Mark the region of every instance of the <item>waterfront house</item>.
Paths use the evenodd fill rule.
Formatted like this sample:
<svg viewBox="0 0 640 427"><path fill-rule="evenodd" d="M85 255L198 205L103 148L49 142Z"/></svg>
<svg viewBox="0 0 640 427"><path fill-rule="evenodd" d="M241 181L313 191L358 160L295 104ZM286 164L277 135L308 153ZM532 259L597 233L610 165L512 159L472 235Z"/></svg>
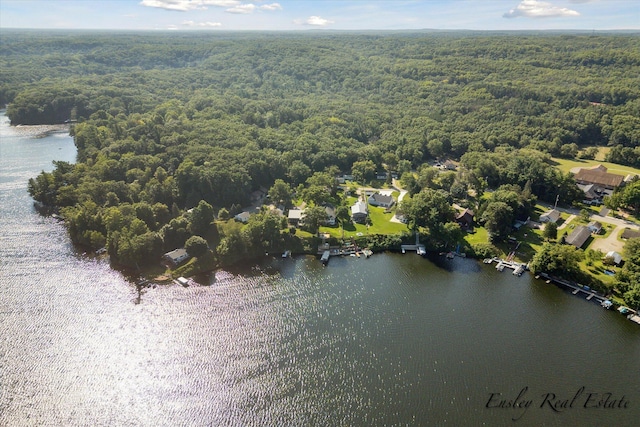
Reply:
<svg viewBox="0 0 640 427"><path fill-rule="evenodd" d="M366 202L358 200L351 208L351 217L354 222L360 223L364 223L368 216L368 207Z"/></svg>
<svg viewBox="0 0 640 427"><path fill-rule="evenodd" d="M300 210L300 209L295 208L289 210L287 220L289 225L293 226L297 226L301 225L304 215L304 210Z"/></svg>
<svg viewBox="0 0 640 427"><path fill-rule="evenodd" d="M190 258L185 248L179 248L172 251L165 253L162 257L169 268L174 268L183 262Z"/></svg>
<svg viewBox="0 0 640 427"><path fill-rule="evenodd" d="M555 223L560 219L561 215L561 214L558 210L554 209L550 211L546 212L541 215L540 216L539 220L543 223L551 222Z"/></svg>
<svg viewBox="0 0 640 427"><path fill-rule="evenodd" d="M465 209L464 211L458 213L456 217L456 221L460 226L461 228L465 229L469 229L473 227L474 217L474 213L473 211L469 209Z"/></svg>
<svg viewBox="0 0 640 427"><path fill-rule="evenodd" d="M565 243L572 245L579 249L581 248L591 235L591 230L586 226L580 225L575 228L572 233L567 236L565 240Z"/></svg>
<svg viewBox="0 0 640 427"><path fill-rule="evenodd" d="M377 206L386 208L390 208L395 202L392 196L388 195L384 195L379 193L372 193L368 198L368 203L373 206Z"/></svg>
<svg viewBox="0 0 640 427"><path fill-rule="evenodd" d="M326 225L333 226L336 224L336 212L335 208L331 205L327 205L325 206L325 210L327 217L327 218L324 222Z"/></svg>

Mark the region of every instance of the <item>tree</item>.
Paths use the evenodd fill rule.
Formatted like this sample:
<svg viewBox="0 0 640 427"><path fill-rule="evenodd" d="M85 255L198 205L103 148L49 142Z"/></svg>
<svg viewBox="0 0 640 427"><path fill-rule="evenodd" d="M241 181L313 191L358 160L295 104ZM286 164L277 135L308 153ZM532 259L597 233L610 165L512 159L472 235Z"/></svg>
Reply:
<svg viewBox="0 0 640 427"><path fill-rule="evenodd" d="M535 254L530 266L531 269L536 275L543 272L567 278L568 279L574 279L580 276L580 266L579 264L583 257L583 252L570 245L563 245L559 244L545 243L539 251Z"/></svg>
<svg viewBox="0 0 640 427"><path fill-rule="evenodd" d="M350 210L347 206L341 205L336 208L336 219L344 228L344 224L345 224L351 221L351 215Z"/></svg>
<svg viewBox="0 0 640 427"><path fill-rule="evenodd" d="M193 234L198 235L207 235L212 221L214 217L213 208L210 204L203 200L201 200L196 207L193 208L191 212L190 223L190 229Z"/></svg>
<svg viewBox="0 0 640 427"><path fill-rule="evenodd" d="M543 233L543 237L544 237L549 240L556 240L557 238L558 225L554 222L549 222L545 224Z"/></svg>
<svg viewBox="0 0 640 427"><path fill-rule="evenodd" d="M514 219L513 209L505 202L490 202L487 206L482 216L482 220L485 224L485 227L489 233L492 241L501 241L505 240L511 230Z"/></svg>
<svg viewBox="0 0 640 427"><path fill-rule="evenodd" d="M416 230L420 227L428 228L431 236L436 240L441 240L444 236L444 224L453 221L455 216L455 212L451 205L446 192L439 190L435 190L427 188L412 197L403 199L401 203L401 210L407 219L410 228Z"/></svg>
<svg viewBox="0 0 640 427"><path fill-rule="evenodd" d="M185 243L185 249L189 255L196 258L201 256L205 254L209 249L208 245L205 239L199 236L191 236Z"/></svg>
<svg viewBox="0 0 640 427"><path fill-rule="evenodd" d="M292 195L291 189L288 184L281 179L276 179L273 185L270 189L268 193L271 200L275 203L279 205L283 205L286 207L291 203L291 199Z"/></svg>
<svg viewBox="0 0 640 427"><path fill-rule="evenodd" d="M355 181L362 183L371 182L375 177L376 171L376 167L372 160L364 160L362 161L358 161L353 163L352 170L352 174Z"/></svg>
<svg viewBox="0 0 640 427"><path fill-rule="evenodd" d="M223 221L225 221L229 219L230 218L230 214L228 210L224 207L220 209L218 213L218 218Z"/></svg>
<svg viewBox="0 0 640 427"><path fill-rule="evenodd" d="M314 206L305 209L303 218L304 226L308 231L314 234L318 232L319 226L327 220L327 214L325 208L318 206Z"/></svg>

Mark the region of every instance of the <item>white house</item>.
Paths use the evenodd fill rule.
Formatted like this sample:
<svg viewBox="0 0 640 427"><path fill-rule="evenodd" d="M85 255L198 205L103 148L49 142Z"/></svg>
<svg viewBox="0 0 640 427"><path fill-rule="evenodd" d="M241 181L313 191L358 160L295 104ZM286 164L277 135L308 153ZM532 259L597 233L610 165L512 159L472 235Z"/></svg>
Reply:
<svg viewBox="0 0 640 427"><path fill-rule="evenodd" d="M290 209L288 213L288 215L287 219L289 224L295 226L297 226L301 223L304 216L304 210L296 209Z"/></svg>
<svg viewBox="0 0 640 427"><path fill-rule="evenodd" d="M369 204L386 208L390 207L394 204L394 200L392 196L380 194L381 193L374 193L369 196L368 199Z"/></svg>
<svg viewBox="0 0 640 427"><path fill-rule="evenodd" d="M174 267L185 261L190 258L187 252L184 248L179 248L172 251L168 252L163 255L163 259L171 266Z"/></svg>
<svg viewBox="0 0 640 427"><path fill-rule="evenodd" d="M327 205L326 207L325 205L325 210L327 217L327 221L326 219L325 224L330 226L334 226L336 222L336 214L335 209L332 205Z"/></svg>
<svg viewBox="0 0 640 427"><path fill-rule="evenodd" d="M244 223L248 222L249 219L251 214L248 212L245 211L238 214L234 217L236 220Z"/></svg>
<svg viewBox="0 0 640 427"><path fill-rule="evenodd" d="M359 200L351 207L351 216L353 221L356 222L361 223L365 222L368 215L368 208L367 203Z"/></svg>
<svg viewBox="0 0 640 427"><path fill-rule="evenodd" d="M612 258L615 264L618 265L622 262L622 257L620 253L613 251L611 251L606 254L605 258Z"/></svg>

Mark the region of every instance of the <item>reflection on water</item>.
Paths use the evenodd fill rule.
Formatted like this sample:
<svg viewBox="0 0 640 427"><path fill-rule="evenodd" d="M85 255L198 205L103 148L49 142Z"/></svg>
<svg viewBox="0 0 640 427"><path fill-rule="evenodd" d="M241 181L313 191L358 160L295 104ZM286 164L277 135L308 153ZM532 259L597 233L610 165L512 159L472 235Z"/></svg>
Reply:
<svg viewBox="0 0 640 427"><path fill-rule="evenodd" d="M627 374L640 371L640 330L624 318L525 275L519 278L487 268L470 260L436 258L434 263L413 255L374 255L372 259L336 258L325 268L314 258L274 259L247 270L218 271L210 277L198 277L196 286L160 286L145 288L139 305L136 286L101 260L85 258L72 250L61 224L36 214L26 192L26 181L40 170L50 168L52 159L73 161L74 151L70 138L56 133L33 140L1 125L0 238L0 324L0 426L56 425L98 426L253 425L511 425L512 413L484 408L490 392L513 393L528 385L535 400L544 392L569 393L583 385L597 392L624 393L633 405L631 410L611 412L576 410L560 414L532 407L521 421L521 425L602 425L611 422L630 426L640 407L640 390Z"/></svg>

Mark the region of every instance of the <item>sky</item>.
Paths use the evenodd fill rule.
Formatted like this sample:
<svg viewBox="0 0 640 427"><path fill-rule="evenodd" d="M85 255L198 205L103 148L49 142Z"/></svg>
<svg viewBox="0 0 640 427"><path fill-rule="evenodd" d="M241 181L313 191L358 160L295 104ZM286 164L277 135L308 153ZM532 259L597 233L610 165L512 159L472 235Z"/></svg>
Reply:
<svg viewBox="0 0 640 427"><path fill-rule="evenodd" d="M618 30L623 29L640 30L640 0L397 0L391 1L359 0L0 0L0 28L69 29L166 30L216 31L227 30L301 30L318 29L341 30L410 30L414 29L523 30Z"/></svg>

